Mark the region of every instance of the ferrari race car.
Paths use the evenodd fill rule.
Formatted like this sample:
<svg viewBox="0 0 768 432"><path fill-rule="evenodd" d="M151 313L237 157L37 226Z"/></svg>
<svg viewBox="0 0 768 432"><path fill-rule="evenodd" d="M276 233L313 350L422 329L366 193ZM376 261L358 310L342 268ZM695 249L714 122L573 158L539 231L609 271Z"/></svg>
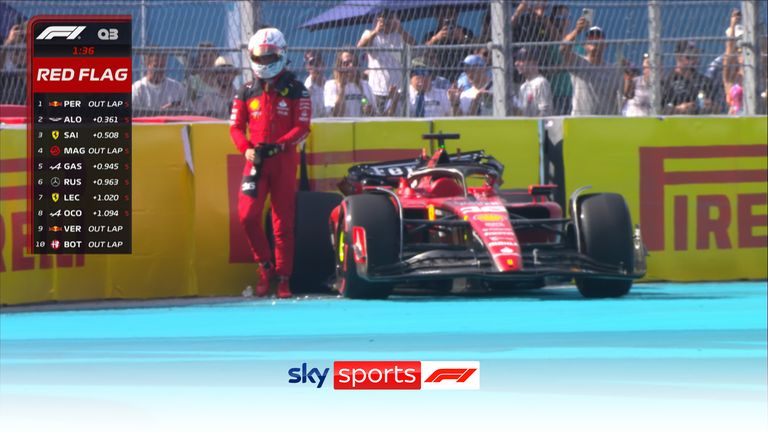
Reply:
<svg viewBox="0 0 768 432"><path fill-rule="evenodd" d="M346 297L363 299L386 298L397 284L415 284L447 292L474 290L498 290L517 287L541 287L548 279L575 280L581 295L592 298L619 297L629 293L633 280L645 275L645 250L638 227L633 227L627 205L621 195L610 193L585 194L586 187L572 193L569 205L570 216L564 216L562 208L550 198L556 185L533 185L524 190L500 191L504 166L483 151L447 154L444 140L459 138L458 134L426 134L422 138L438 140L438 150L430 157L353 166L338 187L346 197L330 214L330 231L338 290Z"/></svg>

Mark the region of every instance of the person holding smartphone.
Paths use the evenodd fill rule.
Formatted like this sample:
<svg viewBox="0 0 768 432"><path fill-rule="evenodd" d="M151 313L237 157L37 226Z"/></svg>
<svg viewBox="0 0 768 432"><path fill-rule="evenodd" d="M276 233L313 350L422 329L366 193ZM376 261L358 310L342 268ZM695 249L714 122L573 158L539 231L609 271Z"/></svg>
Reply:
<svg viewBox="0 0 768 432"><path fill-rule="evenodd" d="M621 69L615 65L605 63L605 33L600 27L592 25L591 21L593 13L590 9L584 9L573 30L564 37L560 48L563 56L563 65L570 74L573 88L571 115L577 116L590 115L619 115L619 105L623 83L623 75ZM586 56L577 55L573 51L572 46L577 37L586 31L586 39L584 45Z"/></svg>
<svg viewBox="0 0 768 432"><path fill-rule="evenodd" d="M408 32L404 30L397 15L392 11L384 9L375 15L374 28L365 30L357 44L357 48L372 48L366 52L368 70L368 82L375 97L378 111L383 112L391 96L403 87L402 65L400 61L401 52L406 44L413 45L416 41Z"/></svg>
<svg viewBox="0 0 768 432"><path fill-rule="evenodd" d="M439 8L437 19L438 27L427 34L424 41L424 45L431 46L442 46L459 45L471 43L474 38L473 32L465 27L458 25L459 9L453 6ZM436 49L429 53L431 66L434 72L438 75L446 78L451 84L456 81L462 70L461 62L469 52L463 48L450 48L448 49Z"/></svg>
<svg viewBox="0 0 768 432"><path fill-rule="evenodd" d="M132 102L134 111L147 111L151 114L159 115L168 110L183 108L186 102L187 93L183 84L166 76L167 54L160 52L151 52L144 56L146 75L132 84Z"/></svg>

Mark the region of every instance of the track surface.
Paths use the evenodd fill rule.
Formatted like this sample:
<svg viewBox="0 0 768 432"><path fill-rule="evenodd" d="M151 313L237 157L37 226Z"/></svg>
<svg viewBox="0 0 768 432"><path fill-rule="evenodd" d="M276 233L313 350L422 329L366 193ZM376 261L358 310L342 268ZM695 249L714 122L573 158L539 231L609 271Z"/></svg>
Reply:
<svg viewBox="0 0 768 432"><path fill-rule="evenodd" d="M284 301L267 300L189 301L142 303L98 303L111 309L33 311L21 308L5 308L0 316L0 419L13 430L257 430L267 427L277 430L389 430L557 430L768 430L768 374L766 370L766 282L690 284L643 284L635 286L630 296L616 300L583 300L573 287L550 288L502 297L446 297L400 296L387 301L348 301L327 296ZM333 360L480 360L482 390L473 392L334 392L330 376L321 390L309 384L288 384L287 369L306 362L312 367L332 367Z"/></svg>

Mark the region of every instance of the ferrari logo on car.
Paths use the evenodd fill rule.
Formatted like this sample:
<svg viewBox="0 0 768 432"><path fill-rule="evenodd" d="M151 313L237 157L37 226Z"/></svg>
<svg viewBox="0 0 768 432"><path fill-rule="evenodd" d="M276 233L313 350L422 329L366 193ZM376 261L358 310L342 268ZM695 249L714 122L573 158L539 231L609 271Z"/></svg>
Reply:
<svg viewBox="0 0 768 432"><path fill-rule="evenodd" d="M249 104L249 106L250 110L254 111L259 109L260 105L259 100L257 99L253 99Z"/></svg>

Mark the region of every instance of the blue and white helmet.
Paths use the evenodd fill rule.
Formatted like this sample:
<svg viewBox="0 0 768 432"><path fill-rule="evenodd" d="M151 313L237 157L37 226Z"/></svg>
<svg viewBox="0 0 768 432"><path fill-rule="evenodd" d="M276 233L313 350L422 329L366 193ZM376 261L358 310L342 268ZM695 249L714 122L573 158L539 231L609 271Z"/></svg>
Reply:
<svg viewBox="0 0 768 432"><path fill-rule="evenodd" d="M272 78L279 74L285 67L287 63L287 56L285 50L287 45L283 34L277 28L265 28L257 31L251 38L248 45L248 50L252 69L255 75L261 79L267 79Z"/></svg>

